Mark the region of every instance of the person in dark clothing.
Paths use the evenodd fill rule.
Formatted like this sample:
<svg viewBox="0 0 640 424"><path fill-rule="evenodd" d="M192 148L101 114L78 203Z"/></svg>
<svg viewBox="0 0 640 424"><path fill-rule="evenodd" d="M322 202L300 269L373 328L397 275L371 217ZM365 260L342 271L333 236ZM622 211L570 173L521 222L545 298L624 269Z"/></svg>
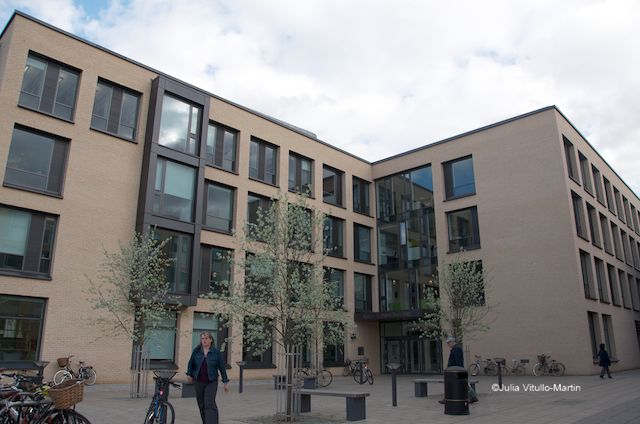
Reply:
<svg viewBox="0 0 640 424"><path fill-rule="evenodd" d="M601 366L600 378L604 378L605 371L609 377L607 378L612 378L609 368L611 364L611 361L608 353L605 348L605 344L601 343L599 347L601 348L598 353L599 361L599 366Z"/></svg>
<svg viewBox="0 0 640 424"><path fill-rule="evenodd" d="M213 344L213 338L210 332L204 330L200 336L200 343L193 351L187 367L188 382L195 385L196 397L202 421L203 424L219 424L219 418L218 408L215 400L218 386L218 372L222 378L225 393L229 391L229 383L222 354Z"/></svg>
<svg viewBox="0 0 640 424"><path fill-rule="evenodd" d="M448 346L451 350L449 355L447 367L456 366L460 367L464 367L464 361L462 348L457 344L455 338L449 337L446 342Z"/></svg>

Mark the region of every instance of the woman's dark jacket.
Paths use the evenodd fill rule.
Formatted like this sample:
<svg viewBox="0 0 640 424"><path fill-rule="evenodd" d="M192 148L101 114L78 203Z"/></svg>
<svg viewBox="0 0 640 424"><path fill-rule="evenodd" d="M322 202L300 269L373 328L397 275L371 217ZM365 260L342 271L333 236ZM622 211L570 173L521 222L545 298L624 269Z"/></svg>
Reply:
<svg viewBox="0 0 640 424"><path fill-rule="evenodd" d="M599 359L599 366L609 366L611 365L611 361L609 356L606 350L605 349L601 349L598 353Z"/></svg>
<svg viewBox="0 0 640 424"><path fill-rule="evenodd" d="M457 344L451 349L450 353L447 366L449 367L453 366L464 367L464 360L462 348Z"/></svg>
<svg viewBox="0 0 640 424"><path fill-rule="evenodd" d="M208 376L210 381L216 381L218 377L218 371L222 379L223 383L227 383L229 380L226 372L224 360L220 351L212 345L206 357ZM193 351L187 367L187 375L191 376L196 381L205 356L201 346L199 344Z"/></svg>

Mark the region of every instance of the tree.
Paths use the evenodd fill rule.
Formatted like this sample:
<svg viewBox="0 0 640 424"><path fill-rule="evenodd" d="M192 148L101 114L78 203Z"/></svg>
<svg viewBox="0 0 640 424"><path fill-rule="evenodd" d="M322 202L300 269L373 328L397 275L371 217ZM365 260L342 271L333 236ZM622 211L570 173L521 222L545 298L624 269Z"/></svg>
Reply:
<svg viewBox="0 0 640 424"><path fill-rule="evenodd" d="M472 338L476 333L488 330L489 326L487 320L489 313L493 310L493 306L487 303L486 294L489 281L480 261L470 260L463 261L459 256L451 262L443 264L437 278L439 294L432 288L428 289L423 303L426 307L427 311L422 318L418 320L416 324L423 337L438 338L445 336L453 336L459 344L466 338Z"/></svg>
<svg viewBox="0 0 640 424"><path fill-rule="evenodd" d="M322 336L329 344L344 340L345 330L350 324L347 312L342 308L335 308L342 299L335 294L335 287L324 279L323 261L326 254L323 237L324 215L310 209L305 196L298 196L293 200L280 193L268 209L258 209L253 223L247 223L245 231L237 237L239 247L233 264L244 271L244 280L223 282L224 288L208 295L221 301L215 307L217 312L222 312L229 323L234 322L244 326L244 345L254 352L262 352L274 342L287 352L297 345L307 343L310 336L317 340ZM286 416L292 416L288 396ZM316 348L316 358L321 353ZM292 370L288 369L289 376Z"/></svg>
<svg viewBox="0 0 640 424"><path fill-rule="evenodd" d="M114 253L103 251L104 259L99 268L96 282L90 278L87 293L92 307L98 314L89 318L89 322L100 328L106 337L125 336L133 342L136 351L141 352L149 332L158 327L160 323L172 316L167 304L175 301L169 295L170 286L165 277L165 270L172 260L166 258L163 249L168 239L160 242L153 238L153 234L149 235L135 233L127 244L119 243L119 250ZM138 381L135 396L139 395L140 385ZM133 363L140 364L140 358Z"/></svg>

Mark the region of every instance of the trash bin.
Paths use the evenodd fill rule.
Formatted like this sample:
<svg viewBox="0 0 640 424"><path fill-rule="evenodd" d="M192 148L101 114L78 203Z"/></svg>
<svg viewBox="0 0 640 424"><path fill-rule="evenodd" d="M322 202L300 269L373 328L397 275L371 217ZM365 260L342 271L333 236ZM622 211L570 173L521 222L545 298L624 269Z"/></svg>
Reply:
<svg viewBox="0 0 640 424"><path fill-rule="evenodd" d="M444 372L444 376L445 406L444 413L448 415L469 415L468 389L468 373L466 369L462 367L449 367Z"/></svg>

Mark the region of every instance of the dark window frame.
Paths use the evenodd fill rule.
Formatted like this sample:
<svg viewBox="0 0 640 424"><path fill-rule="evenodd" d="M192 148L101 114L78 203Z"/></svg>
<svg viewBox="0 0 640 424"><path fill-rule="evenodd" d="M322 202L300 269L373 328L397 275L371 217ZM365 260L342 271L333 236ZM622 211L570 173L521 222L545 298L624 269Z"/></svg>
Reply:
<svg viewBox="0 0 640 424"><path fill-rule="evenodd" d="M233 173L237 175L238 169L239 135L240 131L226 125L213 121L209 121L207 129L207 135L205 155L205 163L210 166ZM228 146L226 142L226 134L231 134L233 138L233 160L226 159ZM215 136L212 136L212 129L215 129ZM231 165L226 165L229 161ZM212 143L210 146L210 140ZM211 153L209 150L211 147Z"/></svg>
<svg viewBox="0 0 640 424"><path fill-rule="evenodd" d="M161 147L188 155L197 157L200 156L200 147L201 122L203 119L203 107L188 100L172 92L165 91L160 102L160 114L157 143ZM168 98L189 106L187 122L187 128L182 128L184 138L184 149L175 147L168 143L163 143L162 134L164 120L163 120L165 101ZM194 116L194 111L197 111L197 116Z"/></svg>
<svg viewBox="0 0 640 424"><path fill-rule="evenodd" d="M593 184L591 179L591 175L587 158L578 150L579 164L582 181L583 189L593 197L594 196L593 189Z"/></svg>
<svg viewBox="0 0 640 424"><path fill-rule="evenodd" d="M288 162L289 167L288 172L288 191L295 193L298 193L313 197L313 181L314 161L306 156L290 151ZM308 182L303 182L303 164L308 163Z"/></svg>
<svg viewBox="0 0 640 424"><path fill-rule="evenodd" d="M136 138L138 134L138 127L142 94L138 92L103 78L99 77L96 86L96 90L90 123L90 129L119 138L130 142L137 143ZM94 118L101 119L105 118L95 114L98 86L101 84L111 89L111 94L105 126L105 129L94 126ZM133 128L122 124L123 112L125 99L125 94L135 98L136 102L135 111L133 114ZM129 137L120 133L120 126L125 126L131 129L133 136ZM114 108L114 100L117 101Z"/></svg>
<svg viewBox="0 0 640 424"><path fill-rule="evenodd" d="M228 185L222 184L209 180L205 180L205 194L203 198L203 228L226 234L232 234L235 227L235 217L237 192L236 188ZM228 212L228 217L224 217L213 215L209 213L209 191L211 187L216 187L228 191L230 195L229 204L230 202L230 209ZM220 220L227 219L227 224L226 228L217 227L217 226L208 224L208 217L210 216ZM219 201L214 199L214 203L220 203Z"/></svg>
<svg viewBox="0 0 640 424"><path fill-rule="evenodd" d="M249 178L252 180L259 181L269 185L277 187L278 185L278 164L279 150L278 146L256 137L251 137L250 146L249 169ZM268 173L268 151L272 152L273 158L272 162L273 171L272 173ZM251 158L254 154L255 149L256 161L255 167L251 164L252 160Z"/></svg>
<svg viewBox="0 0 640 424"><path fill-rule="evenodd" d="M372 251L372 238L371 236L372 232L372 228L368 226L358 223L354 223L354 261L358 262L367 263L372 263L373 252ZM369 245L368 258L362 257L361 255L360 244L361 240L359 228L368 230L368 243Z"/></svg>
<svg viewBox="0 0 640 424"><path fill-rule="evenodd" d="M341 258L345 258L345 220L331 215L326 215L325 218L323 237L324 241L323 246L327 256ZM330 245L331 241L337 239L340 243L338 244ZM338 228L335 224L339 224Z"/></svg>
<svg viewBox="0 0 640 424"><path fill-rule="evenodd" d="M37 339L36 348L32 350L35 355L27 355L30 357L21 357L17 360L31 360L36 361L41 359L41 355L44 336L44 324L48 303L48 299L28 296L20 296L5 294L0 294L0 320L13 320L18 328L18 321L39 321L39 325ZM8 307L4 303L13 301L18 302L25 302L40 303L40 317L28 316L23 313L11 314L6 312ZM2 338L4 338L6 335L6 328ZM7 351L5 346L4 352ZM32 351L27 351L28 353Z"/></svg>
<svg viewBox="0 0 640 424"><path fill-rule="evenodd" d="M578 175L578 167L576 162L575 153L575 149L573 144L567 137L562 135L565 155L565 161L567 168L568 177L579 185L580 185L580 181Z"/></svg>
<svg viewBox="0 0 640 424"><path fill-rule="evenodd" d="M368 274L354 272L354 308L355 312L371 312L373 307L372 300L372 284L373 276ZM360 276L363 278L362 283L363 285L362 290L364 294L364 299L359 299L356 295L358 291L356 285L361 282L355 277Z"/></svg>
<svg viewBox="0 0 640 424"><path fill-rule="evenodd" d="M323 196L323 202L343 208L345 203L344 194L345 173L343 171L323 163L323 182L322 186ZM335 198L335 201L330 199Z"/></svg>
<svg viewBox="0 0 640 424"><path fill-rule="evenodd" d="M162 174L161 188L155 188L159 181L154 181L153 192L153 199L152 213L155 215L177 220L183 222L194 222L194 218L196 213L196 205L197 195L195 191L197 190L197 184L198 172L197 168L192 167L185 163L158 156L156 162L156 168L154 171L154 178L157 178L158 166L164 163ZM166 191L167 175L167 164L170 163L186 169L190 169L193 173L193 190L191 194L192 198L191 199L190 216L187 220L167 213L165 198L167 195ZM159 206L156 207L156 201L159 197Z"/></svg>
<svg viewBox="0 0 640 424"><path fill-rule="evenodd" d="M352 187L353 191L352 195L353 205L353 210L354 212L368 216L370 216L370 190L371 182L370 182L358 177L354 176L352 178Z"/></svg>
<svg viewBox="0 0 640 424"><path fill-rule="evenodd" d="M201 253L200 284L199 291L202 295L206 293L225 294L226 287L220 287L220 283L225 280L214 275L215 269L215 261L226 262L228 269L222 270L227 272L228 281L232 283L234 275L233 261L234 250L229 248L217 246L201 244ZM220 254L220 258L215 257Z"/></svg>
<svg viewBox="0 0 640 424"><path fill-rule="evenodd" d="M462 250L473 250L481 248L481 243L479 231L479 224L478 219L477 206L471 206L471 207L450 211L446 213L448 236L448 241L449 249L447 253L451 253L458 252ZM452 224L451 219L464 212L470 212L471 216L469 221L471 230L469 235L465 237L471 241L465 246L459 245L457 250L454 245L454 240L452 240ZM460 237L455 240L463 240Z"/></svg>
<svg viewBox="0 0 640 424"><path fill-rule="evenodd" d="M444 192L445 196L443 200L447 201L465 197L476 195L475 174L475 169L473 165L473 155L467 155L465 156L450 160L442 163L444 182ZM470 160L471 172L473 179L472 183L468 183L461 185L456 185L455 182L456 177L455 174L455 164ZM468 185L471 189L458 194L457 191Z"/></svg>

